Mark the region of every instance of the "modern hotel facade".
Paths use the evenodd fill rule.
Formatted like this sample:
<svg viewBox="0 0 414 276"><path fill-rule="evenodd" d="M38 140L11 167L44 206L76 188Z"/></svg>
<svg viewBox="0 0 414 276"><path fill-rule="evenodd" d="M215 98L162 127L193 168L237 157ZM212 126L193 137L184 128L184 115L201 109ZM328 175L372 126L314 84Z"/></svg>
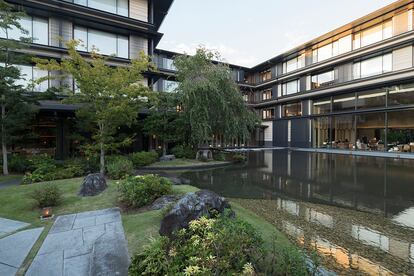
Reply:
<svg viewBox="0 0 414 276"><path fill-rule="evenodd" d="M414 29L414 0L399 0L394 3L251 68L230 65L235 80L239 85L247 105L262 116L263 121L254 134L249 146L269 146L381 151L414 152ZM95 46L104 54L117 56L110 58L109 63L116 66L125 65L142 50L153 57L153 61L158 67L158 72L146 74L146 82L157 91L172 92L176 86L173 58L177 53L155 49L162 36L158 30L173 1L157 0L6 0L19 8L23 8L29 16L21 22L35 40L27 52L37 56L61 59L66 55L64 40L81 39L86 43L78 49L85 55ZM63 105L55 101L43 101L36 126L41 134L37 145L52 149L58 159L68 155L73 142L68 137L75 107ZM73 81L68 79L60 82L52 81L36 86L35 91L44 91L48 88L66 85L73 86ZM29 79L60 72L43 72L31 66L21 66ZM157 144L152 137L141 136L135 148L150 148Z"/></svg>

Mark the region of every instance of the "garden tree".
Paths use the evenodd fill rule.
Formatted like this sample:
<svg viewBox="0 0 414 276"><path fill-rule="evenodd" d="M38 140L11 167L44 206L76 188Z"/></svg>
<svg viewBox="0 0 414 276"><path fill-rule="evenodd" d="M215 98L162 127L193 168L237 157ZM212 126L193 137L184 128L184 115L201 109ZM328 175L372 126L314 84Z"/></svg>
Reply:
<svg viewBox="0 0 414 276"><path fill-rule="evenodd" d="M144 132L149 135L154 135L163 143L163 155L166 155L168 144L173 142L184 141L186 132L183 119L180 112L176 111L179 104L177 94L161 92L157 94L157 98L154 106L150 110L149 116L144 121Z"/></svg>
<svg viewBox="0 0 414 276"><path fill-rule="evenodd" d="M22 37L20 40L10 40L12 32L20 31L23 37L29 33L21 27L19 20L24 14L20 12L15 12L11 6L0 0L0 37L5 38L0 40L0 105L1 111L0 124L2 155L3 175L8 175L8 159L7 152L8 148L14 141L21 140L28 128L28 124L33 117L35 111L33 99L26 92L22 85L17 84L20 79L24 78L16 64L26 63L31 60L29 56L17 52L25 47L26 43L30 42L30 39Z"/></svg>
<svg viewBox="0 0 414 276"><path fill-rule="evenodd" d="M151 96L151 90L142 83L144 79L143 72L152 70L153 66L146 55L141 53L139 58L131 60L130 66L111 67L107 63L107 58L100 55L93 49L89 58L81 56L76 49L80 42L72 40L67 43L68 56L60 61L53 60L35 59L39 68L54 71L62 71L60 78L72 76L78 89L78 93L68 93L69 97L66 102L79 105L76 115L80 126L84 131L91 134L93 143L84 145L86 152L90 154L99 153L100 159L100 172L105 173L105 153L110 150L115 150L132 142L132 137L118 137L117 132L121 127L129 127L136 122L140 109L144 107Z"/></svg>
<svg viewBox="0 0 414 276"><path fill-rule="evenodd" d="M226 143L231 143L231 140L241 138L248 139L251 132L260 120L256 114L245 106L242 96L236 83L232 78L229 66L222 62L213 62L213 60L221 61L221 57L218 53L209 51L203 48L199 48L194 56L183 55L175 58L174 64L177 69L177 79L179 83L177 90L182 106L183 115L191 133L190 137L193 144L198 145L204 144L214 136L222 136Z"/></svg>

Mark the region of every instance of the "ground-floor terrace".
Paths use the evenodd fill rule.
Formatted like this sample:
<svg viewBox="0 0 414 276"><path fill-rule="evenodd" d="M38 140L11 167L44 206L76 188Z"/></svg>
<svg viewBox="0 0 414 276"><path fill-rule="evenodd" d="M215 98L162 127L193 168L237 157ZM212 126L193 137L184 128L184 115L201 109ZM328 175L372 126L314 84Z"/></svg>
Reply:
<svg viewBox="0 0 414 276"><path fill-rule="evenodd" d="M414 153L414 83L398 85L383 87L314 99L301 102L301 111L288 116L283 116L291 113L285 112L277 119L264 121L264 146L289 147L324 149L371 152Z"/></svg>

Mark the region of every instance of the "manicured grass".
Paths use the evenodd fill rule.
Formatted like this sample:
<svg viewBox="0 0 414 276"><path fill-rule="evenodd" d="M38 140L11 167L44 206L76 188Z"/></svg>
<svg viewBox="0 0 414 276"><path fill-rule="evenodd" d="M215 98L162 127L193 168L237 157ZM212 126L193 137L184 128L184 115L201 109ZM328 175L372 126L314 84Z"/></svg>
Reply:
<svg viewBox="0 0 414 276"><path fill-rule="evenodd" d="M174 159L176 160L157 162L152 164L148 166L149 168L154 167L184 167L197 166L210 165L221 164L225 164L228 162L218 161L212 161L204 162L196 160L190 159Z"/></svg>

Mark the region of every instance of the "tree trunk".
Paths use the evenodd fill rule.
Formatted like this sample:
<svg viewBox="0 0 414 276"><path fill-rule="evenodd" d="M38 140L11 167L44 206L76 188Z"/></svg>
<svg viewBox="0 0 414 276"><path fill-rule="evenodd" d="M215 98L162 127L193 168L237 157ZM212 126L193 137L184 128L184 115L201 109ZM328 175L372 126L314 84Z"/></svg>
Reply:
<svg viewBox="0 0 414 276"><path fill-rule="evenodd" d="M2 135L2 152L3 170L3 175L9 175L8 167L7 148L6 142L5 139L5 131L4 127L5 113L5 97L6 96L2 95L2 103L3 101L1 108L2 123L1 127Z"/></svg>
<svg viewBox="0 0 414 276"><path fill-rule="evenodd" d="M100 143L100 173L103 174L105 173L105 152L103 143Z"/></svg>

